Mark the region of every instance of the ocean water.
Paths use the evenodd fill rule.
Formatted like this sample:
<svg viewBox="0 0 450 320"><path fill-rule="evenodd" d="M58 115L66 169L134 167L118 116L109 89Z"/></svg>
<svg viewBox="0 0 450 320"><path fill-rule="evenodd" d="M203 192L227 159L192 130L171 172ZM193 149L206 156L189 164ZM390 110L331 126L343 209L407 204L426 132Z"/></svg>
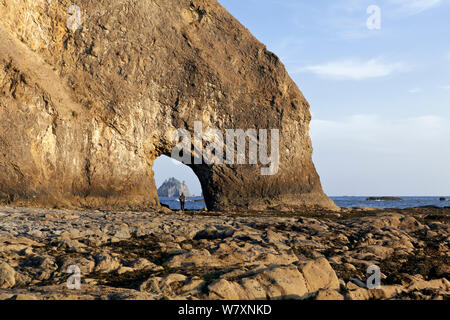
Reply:
<svg viewBox="0 0 450 320"><path fill-rule="evenodd" d="M399 197L404 200L390 201L367 201L367 197L343 196L345 197L329 197L334 201L337 206L348 208L357 207L366 207L383 209L394 208L402 209L409 208L428 206L445 207L450 207L450 196L423 197ZM439 201L441 197L448 199L445 201Z"/></svg>
<svg viewBox="0 0 450 320"><path fill-rule="evenodd" d="M200 197L186 197L185 209L188 210L201 210L205 208L206 206L203 197L199 196ZM171 209L175 210L179 210L180 208L180 203L177 197L171 198L173 197L160 197L159 199L162 204L168 205Z"/></svg>
<svg viewBox="0 0 450 320"><path fill-rule="evenodd" d="M446 207L450 207L450 196L445 197L447 201L440 201L441 196L435 197L400 197L404 200L392 201L367 201L366 197L344 196L342 197L330 197L338 206L347 208L358 207L367 207L383 209L392 208L396 208L403 209L407 208L427 206ZM185 209L190 210L201 210L206 207L203 199L200 195L199 197L188 197L186 200ZM171 198L161 197L160 202L168 206L172 209L180 209L180 204L177 198Z"/></svg>

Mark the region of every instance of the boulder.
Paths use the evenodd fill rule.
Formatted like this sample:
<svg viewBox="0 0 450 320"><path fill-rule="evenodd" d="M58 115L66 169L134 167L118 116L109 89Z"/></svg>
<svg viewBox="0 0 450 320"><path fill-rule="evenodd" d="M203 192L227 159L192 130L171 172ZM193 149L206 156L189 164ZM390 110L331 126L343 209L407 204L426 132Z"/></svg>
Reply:
<svg viewBox="0 0 450 320"><path fill-rule="evenodd" d="M119 261L115 258L106 253L105 253L100 254L95 256L96 264L94 270L96 272L107 273L116 270L121 266Z"/></svg>
<svg viewBox="0 0 450 320"><path fill-rule="evenodd" d="M363 252L366 252L374 254L377 257L381 259L385 259L389 257L394 253L394 249L386 246L374 245L369 245L369 246L362 248Z"/></svg>
<svg viewBox="0 0 450 320"><path fill-rule="evenodd" d="M274 266L269 268L260 269L253 275L245 277L239 281L235 282L224 279L219 279L208 286L209 296L210 299L226 299L231 300L254 299L299 299L304 297L309 293L303 276L295 266Z"/></svg>
<svg viewBox="0 0 450 320"><path fill-rule="evenodd" d="M243 289L236 283L223 279L219 279L208 286L209 295L208 298L215 300L219 299L226 300L238 300L243 299L246 295Z"/></svg>
<svg viewBox="0 0 450 320"><path fill-rule="evenodd" d="M406 291L402 286L398 285L382 285L380 289L376 289L379 290L380 290L382 294L384 299L390 299L394 298L402 293Z"/></svg>
<svg viewBox="0 0 450 320"><path fill-rule="evenodd" d="M358 289L347 292L346 297L346 299L351 300L369 300L370 298L370 291L367 289L362 288L358 288Z"/></svg>
<svg viewBox="0 0 450 320"><path fill-rule="evenodd" d="M174 273L168 275L164 277L152 277L147 280L140 285L139 290L153 293L157 294L170 295L173 293L172 287L176 284L181 287L182 284L186 281L187 277L181 274Z"/></svg>
<svg viewBox="0 0 450 320"><path fill-rule="evenodd" d="M79 258L68 256L64 256L60 261L61 266L60 268L61 272L62 272L66 273L69 266L73 266L74 265L80 268L81 275L84 276L94 271L95 265L95 261L80 257Z"/></svg>
<svg viewBox="0 0 450 320"><path fill-rule="evenodd" d="M282 267L271 268L267 269L250 279L244 279L242 282L242 286L247 294L249 294L249 299L264 299L268 298L273 299L299 299L304 297L308 292L307 284L304 277L295 266L280 266ZM258 290L259 288L263 288L263 290Z"/></svg>
<svg viewBox="0 0 450 320"><path fill-rule="evenodd" d="M222 240L233 236L235 230L230 228L222 230L218 230L214 228L208 228L197 232L193 238L193 240L202 240L200 239L213 240L220 239Z"/></svg>
<svg viewBox="0 0 450 320"><path fill-rule="evenodd" d="M337 291L340 286L336 275L326 259L318 259L307 263L300 269L293 265L287 266L273 265L269 267L251 271L246 275L240 275L238 281L233 281L222 278L212 283L208 288L210 299L229 299L233 300L246 299L304 299L319 295L319 299L342 299L343 297ZM228 277L225 275L222 277L233 278L232 276ZM318 291L325 291L321 293Z"/></svg>
<svg viewBox="0 0 450 320"><path fill-rule="evenodd" d="M5 289L6 289L10 288L14 286L16 282L15 279L15 270L6 263L1 261L0 262L0 288Z"/></svg>
<svg viewBox="0 0 450 320"><path fill-rule="evenodd" d="M315 297L315 300L344 300L344 296L336 290L328 289L324 289L326 290L320 290Z"/></svg>
<svg viewBox="0 0 450 320"><path fill-rule="evenodd" d="M422 279L417 278L412 281L408 287L408 290L420 290L429 289L442 290L446 292L446 293L450 293L450 281L444 278L440 279L435 279L427 281Z"/></svg>
<svg viewBox="0 0 450 320"><path fill-rule="evenodd" d="M337 277L335 272L329 263L326 258L320 258L315 260L311 260L299 268L305 278L306 282L309 292L315 292L321 289L339 289L339 281Z"/></svg>

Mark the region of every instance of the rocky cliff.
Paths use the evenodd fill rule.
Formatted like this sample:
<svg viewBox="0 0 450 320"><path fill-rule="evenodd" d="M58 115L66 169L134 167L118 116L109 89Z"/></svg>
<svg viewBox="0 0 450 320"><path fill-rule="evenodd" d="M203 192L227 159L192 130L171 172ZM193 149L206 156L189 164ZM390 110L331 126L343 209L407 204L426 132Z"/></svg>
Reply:
<svg viewBox="0 0 450 320"><path fill-rule="evenodd" d="M201 182L206 203L209 209L245 208L260 209L281 205L289 207L334 207L333 202L325 196L311 158L312 148L309 133L310 112L309 105L278 59L245 28L214 0L125 1L121 0L91 1L5 0L0 2L0 195L3 202L27 205L136 209L159 205L152 169L153 161L160 155L169 155L176 144L172 135L179 128L194 131L194 121L202 121L204 127L227 129L280 129L279 168L276 175L264 176L259 174L261 165L217 165L197 164L191 166Z"/></svg>
<svg viewBox="0 0 450 320"><path fill-rule="evenodd" d="M159 197L178 197L183 193L186 197L190 197L191 195L189 190L186 184L182 183L176 179L175 178L171 178L167 180L158 188L157 193Z"/></svg>

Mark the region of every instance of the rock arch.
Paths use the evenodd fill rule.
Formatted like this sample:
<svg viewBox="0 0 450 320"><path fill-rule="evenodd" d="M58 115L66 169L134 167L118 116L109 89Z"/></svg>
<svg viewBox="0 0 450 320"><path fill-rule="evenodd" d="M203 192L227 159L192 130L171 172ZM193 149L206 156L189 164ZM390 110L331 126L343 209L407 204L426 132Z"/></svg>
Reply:
<svg viewBox="0 0 450 320"><path fill-rule="evenodd" d="M159 205L152 170L153 161L160 155L169 154L176 144L173 140L173 131L182 128L193 133L195 121L201 121L205 127L224 129L280 129L280 164L278 174L270 176L259 175L259 165L191 165L201 182L209 209L262 209L279 205L287 207L334 207L333 202L325 196L311 158L312 148L309 133L310 112L308 103L277 57L258 41L216 1L206 0L127 1L113 0L94 2L83 0L74 1L82 13L82 27L74 33L67 28L67 7L72 4L64 1L20 1L7 0L0 4L0 130L0 197L29 205L59 205L122 209L142 209Z"/></svg>

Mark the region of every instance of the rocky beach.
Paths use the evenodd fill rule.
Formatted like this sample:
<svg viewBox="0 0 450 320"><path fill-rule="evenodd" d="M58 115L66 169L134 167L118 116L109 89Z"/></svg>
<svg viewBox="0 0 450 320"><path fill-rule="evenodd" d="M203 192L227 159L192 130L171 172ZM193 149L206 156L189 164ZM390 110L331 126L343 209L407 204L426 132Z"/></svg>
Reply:
<svg viewBox="0 0 450 320"><path fill-rule="evenodd" d="M313 299L317 300L420 299L448 299L450 295L449 247L450 243L449 208L430 208L377 210L365 208L315 212L272 211L256 212L187 212L183 214L163 208L146 212L121 212L90 210L40 209L1 207L0 215L0 299L144 299L149 300L172 299ZM381 273L381 287L377 289L366 288L367 268L372 265L379 266ZM68 266L77 266L80 271L81 285L79 289L68 289Z"/></svg>
<svg viewBox="0 0 450 320"><path fill-rule="evenodd" d="M275 43L263 44L219 2L212 0L87 1L0 0L0 300L247 300L264 299L343 300L399 299L410 300L448 300L450 295L449 242L450 208L426 207L406 209L343 208L326 195L312 156L314 147L309 133L311 125L326 124L322 140L315 138L315 144L333 146L319 157L330 161L326 181L334 181L336 194L362 194L365 185L413 194L444 194L448 191L447 158L439 151L449 149L437 137L447 137L447 122L433 115L430 108L437 103L426 100L426 115L417 119L426 126L410 129L431 136L408 136L410 118L395 120L390 110L387 120L372 115L375 110L390 109L389 102L416 110L409 100L398 99L406 85L402 77L397 86L383 82L396 96L387 97L376 89L382 100L368 104L374 92L373 87L364 94L357 86L339 87L323 79L290 78L304 71L322 76L323 69L331 69L331 79L343 72L351 80L387 76L409 64L381 62L374 58L365 63L345 59L337 66L334 60L343 54L326 50L323 44L334 43L322 32L310 36L310 28L294 28L320 46L305 46L293 60L313 63L319 57L330 61L287 69L278 56L269 50ZM162 205L162 197L189 196L186 184L172 181L157 191L154 164L162 156L172 157L190 168L201 186L205 210L178 212ZM313 124L310 104L296 82L308 88L307 95L312 97L311 85L317 85L317 94L329 100L314 100L319 121ZM293 30L275 31L275 21L268 31L290 49L304 40L282 39ZM358 94L362 97L357 110L347 114L347 106ZM402 201L394 197L374 197L364 200L368 207L372 201ZM370 159L375 149L377 157L364 169L355 165ZM366 130L374 120L383 136ZM343 128L343 139L326 128ZM407 146L392 138L407 136ZM347 116L358 131L348 130ZM363 144L354 144L352 136L360 136ZM430 153L428 147L438 145L439 153ZM446 206L446 198L439 198L439 206ZM413 140L413 148L417 155L406 148ZM345 42L345 50L358 51ZM334 90L346 94L334 98ZM396 127L387 131L384 122ZM426 171L432 166L438 173Z"/></svg>

